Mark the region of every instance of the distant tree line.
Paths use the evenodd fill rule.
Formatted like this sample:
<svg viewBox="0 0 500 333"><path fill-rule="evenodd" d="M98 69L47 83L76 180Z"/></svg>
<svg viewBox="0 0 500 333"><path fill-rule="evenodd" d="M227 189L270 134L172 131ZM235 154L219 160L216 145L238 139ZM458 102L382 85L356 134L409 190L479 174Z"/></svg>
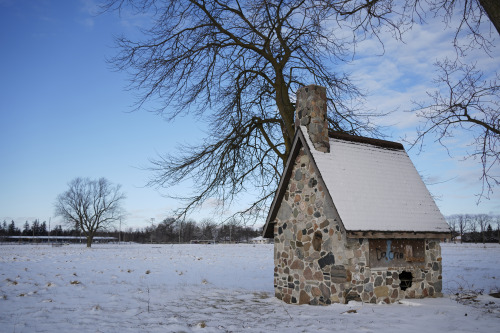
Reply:
<svg viewBox="0 0 500 333"><path fill-rule="evenodd" d="M122 231L116 229L97 232L96 236L107 236L114 237L118 240L129 242L146 243L188 243L192 241L240 242L245 242L260 235L262 231L253 229L247 226L243 226L234 221L224 224L218 224L210 219L205 219L199 222L192 220L179 221L172 218L166 218L158 224L153 224L143 228L128 228ZM49 232L45 221L40 223L39 220L34 220L31 224L26 220L22 230L17 227L13 220L9 224L4 220L0 227L0 236L49 236L81 236L80 230L76 228L63 229L61 225L57 225Z"/></svg>
<svg viewBox="0 0 500 333"><path fill-rule="evenodd" d="M9 223L5 220L0 224L0 236L49 236L74 236L79 235L79 231L73 230L67 230L63 229L61 225L57 225L50 230L48 230L47 223L46 221L41 222L37 219L30 223L26 221L21 229L16 226L13 220Z"/></svg>
<svg viewBox="0 0 500 333"><path fill-rule="evenodd" d="M500 242L500 215L484 214L456 214L446 217L446 219L452 232L452 240L458 240L462 242L480 242L485 243Z"/></svg>
<svg viewBox="0 0 500 333"><path fill-rule="evenodd" d="M210 219L204 219L199 222L191 219L182 221L171 218L166 218L159 223L142 228L127 228L122 231L116 229L98 232L97 236L110 236L122 241L142 243L188 243L192 241L242 242L261 235L261 230L257 230L250 227L241 225L234 221L224 224L218 224ZM445 217L452 233L452 241L484 243L500 242L500 215L484 214L456 214ZM81 236L81 231L76 228L63 229L61 225L57 225L49 231L46 221L41 222L37 219L30 223L26 220L21 231L12 220L9 224L5 220L0 225L0 236Z"/></svg>
<svg viewBox="0 0 500 333"><path fill-rule="evenodd" d="M250 227L241 225L234 221L223 224L219 224L210 219L204 219L199 222L190 219L183 221L172 218L166 218L158 224L136 229L129 228L121 232L118 230L106 233L99 233L99 236L112 236L123 241L128 241L142 243L188 243L192 241L238 242L245 242L261 234L261 230L256 230Z"/></svg>
<svg viewBox="0 0 500 333"><path fill-rule="evenodd" d="M210 219L204 219L199 222L192 220L179 221L173 218L166 218L159 223L142 228L127 228L122 231L116 229L98 232L97 236L110 236L122 241L142 243L188 243L192 241L212 240L218 242L238 242L247 241L261 234L261 230L257 230L250 227L241 225L234 221L224 224L218 224ZM452 241L484 243L500 242L500 215L484 214L456 214L445 217L452 233ZM26 220L21 231L12 220L9 224L5 220L0 225L0 236L81 236L81 231L76 228L69 228L63 229L61 225L57 225L49 231L46 221L41 222L37 219L30 223Z"/></svg>

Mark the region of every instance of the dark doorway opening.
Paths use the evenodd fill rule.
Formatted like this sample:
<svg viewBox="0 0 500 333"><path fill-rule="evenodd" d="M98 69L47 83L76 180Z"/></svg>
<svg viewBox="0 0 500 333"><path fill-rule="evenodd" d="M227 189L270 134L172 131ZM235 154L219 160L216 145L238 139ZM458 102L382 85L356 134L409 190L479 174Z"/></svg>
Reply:
<svg viewBox="0 0 500 333"><path fill-rule="evenodd" d="M399 274L400 284L400 289L403 290L403 291L412 286L412 282L413 278L412 273L407 271L404 271Z"/></svg>

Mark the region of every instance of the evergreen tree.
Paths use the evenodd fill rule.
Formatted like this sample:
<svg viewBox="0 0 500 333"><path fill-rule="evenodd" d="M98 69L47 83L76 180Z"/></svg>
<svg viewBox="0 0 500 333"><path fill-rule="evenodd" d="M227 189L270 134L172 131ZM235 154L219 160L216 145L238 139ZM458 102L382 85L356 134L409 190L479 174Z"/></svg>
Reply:
<svg viewBox="0 0 500 333"><path fill-rule="evenodd" d="M32 235L35 236L39 234L39 222L38 220L34 220L32 223Z"/></svg>
<svg viewBox="0 0 500 333"><path fill-rule="evenodd" d="M493 229L491 225L492 224L488 224L487 230L486 233L486 237L487 241L491 241L493 236Z"/></svg>
<svg viewBox="0 0 500 333"><path fill-rule="evenodd" d="M23 228L22 234L23 236L27 236L32 235L32 232L29 224L28 221L26 221Z"/></svg>
<svg viewBox="0 0 500 333"><path fill-rule="evenodd" d="M5 234L6 236L7 230L7 222L4 220L2 224L0 224L0 235L4 236Z"/></svg>
<svg viewBox="0 0 500 333"><path fill-rule="evenodd" d="M39 227L38 234L40 236L47 236L48 234L47 230L46 221L45 221L41 223Z"/></svg>
<svg viewBox="0 0 500 333"><path fill-rule="evenodd" d="M15 222L12 220L8 227L8 236L19 236L21 232L20 229L15 226Z"/></svg>

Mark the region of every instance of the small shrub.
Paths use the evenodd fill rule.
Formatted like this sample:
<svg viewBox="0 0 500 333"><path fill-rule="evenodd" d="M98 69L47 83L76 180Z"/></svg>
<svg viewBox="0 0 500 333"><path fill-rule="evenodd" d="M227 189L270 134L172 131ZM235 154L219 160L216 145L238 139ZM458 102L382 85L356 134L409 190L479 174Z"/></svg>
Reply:
<svg viewBox="0 0 500 333"><path fill-rule="evenodd" d="M266 292L254 292L253 294L255 298L261 299L265 299L269 298L269 294Z"/></svg>
<svg viewBox="0 0 500 333"><path fill-rule="evenodd" d="M14 280L12 280L9 278L6 279L6 280L9 284L16 285L18 284L18 282Z"/></svg>

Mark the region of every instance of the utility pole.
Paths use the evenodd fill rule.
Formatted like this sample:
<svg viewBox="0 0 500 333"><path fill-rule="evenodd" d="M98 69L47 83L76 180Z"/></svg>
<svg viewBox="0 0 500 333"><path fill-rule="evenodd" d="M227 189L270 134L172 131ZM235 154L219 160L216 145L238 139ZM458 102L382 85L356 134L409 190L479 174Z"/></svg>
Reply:
<svg viewBox="0 0 500 333"><path fill-rule="evenodd" d="M151 243L152 245L153 236L154 224L154 220L156 219L152 218L151 219L152 226L151 229Z"/></svg>
<svg viewBox="0 0 500 333"><path fill-rule="evenodd" d="M179 229L179 245L181 242L181 237L182 229L182 225L183 221L179 221L180 228Z"/></svg>
<svg viewBox="0 0 500 333"><path fill-rule="evenodd" d="M121 227L122 219L120 216L119 223L119 245L121 242Z"/></svg>

